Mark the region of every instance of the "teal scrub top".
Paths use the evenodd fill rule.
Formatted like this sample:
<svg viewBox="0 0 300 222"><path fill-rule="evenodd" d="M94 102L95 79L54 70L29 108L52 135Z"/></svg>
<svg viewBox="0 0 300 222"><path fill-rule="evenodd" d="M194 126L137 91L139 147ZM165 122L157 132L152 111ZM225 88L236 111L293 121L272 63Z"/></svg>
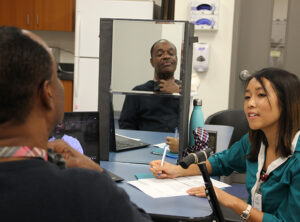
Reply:
<svg viewBox="0 0 300 222"><path fill-rule="evenodd" d="M300 221L300 137L298 132L293 140L291 149L295 152L289 158L270 173L268 180L262 183L260 187L260 190L262 194L262 211L264 212L263 221ZM246 173L246 187L249 194L248 203L251 204L252 200L251 190L256 182L256 175L258 171L258 161L252 162L247 159L247 155L249 154L251 147L250 143L248 139L248 133L241 138L241 140L235 143L227 150L216 154L209 158L209 161L212 167L212 176L230 175L234 171L241 173Z"/></svg>

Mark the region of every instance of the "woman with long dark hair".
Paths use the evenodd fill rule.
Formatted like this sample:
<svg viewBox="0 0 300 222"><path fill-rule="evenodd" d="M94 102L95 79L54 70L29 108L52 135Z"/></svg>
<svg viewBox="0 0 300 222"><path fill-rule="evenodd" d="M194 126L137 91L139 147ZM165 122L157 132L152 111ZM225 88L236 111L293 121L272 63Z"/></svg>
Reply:
<svg viewBox="0 0 300 222"><path fill-rule="evenodd" d="M280 69L274 68L265 68L255 73L247 80L245 88L245 94L244 109L250 128L249 133L243 136L241 140L232 145L229 149L216 154L208 159L206 163L207 168L210 175L228 175L235 171L242 173L246 173L246 187L249 194L248 203L217 188L215 190L219 202L224 206L232 209L245 220L252 221L300 221L300 136L300 82L296 75ZM176 177L201 174L197 165L192 165L186 170L178 166L166 163L161 168L159 160L150 162L150 169L157 178L172 178ZM186 191L191 195L202 197L206 197L204 187L197 187Z"/></svg>

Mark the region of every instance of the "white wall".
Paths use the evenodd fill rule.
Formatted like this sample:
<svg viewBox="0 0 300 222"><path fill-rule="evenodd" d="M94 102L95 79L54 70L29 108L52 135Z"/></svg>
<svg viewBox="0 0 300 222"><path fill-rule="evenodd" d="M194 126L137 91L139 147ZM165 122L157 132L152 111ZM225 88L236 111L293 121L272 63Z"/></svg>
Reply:
<svg viewBox="0 0 300 222"><path fill-rule="evenodd" d="M53 47L61 49L60 50L60 57L59 62L66 63L74 63L74 49L75 33L73 32L66 32L46 31L31 31L33 32L39 36L47 43L49 47Z"/></svg>
<svg viewBox="0 0 300 222"><path fill-rule="evenodd" d="M228 109L229 105L229 87L230 77L231 59L233 28L234 7L235 1L233 0L220 0L219 15L219 25L217 31L211 31L195 30L195 36L198 36L200 42L206 42L210 44L209 68L207 72L203 73L197 73L193 71L199 79L198 97L203 99L203 108L204 118L205 118L214 113L221 110ZM183 1L175 1L175 20L189 20L190 16L189 14L190 0Z"/></svg>

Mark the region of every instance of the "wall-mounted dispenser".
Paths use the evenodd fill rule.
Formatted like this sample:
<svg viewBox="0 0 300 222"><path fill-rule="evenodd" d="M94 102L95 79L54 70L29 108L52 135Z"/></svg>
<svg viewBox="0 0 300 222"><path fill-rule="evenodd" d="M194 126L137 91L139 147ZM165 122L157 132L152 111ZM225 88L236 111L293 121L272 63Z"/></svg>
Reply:
<svg viewBox="0 0 300 222"><path fill-rule="evenodd" d="M195 25L195 29L198 30L204 29L205 30L216 30L218 26L219 0L192 0L191 3L191 14L190 21Z"/></svg>
<svg viewBox="0 0 300 222"><path fill-rule="evenodd" d="M205 72L208 70L209 60L209 44L207 43L194 43L193 52L193 67L196 72Z"/></svg>

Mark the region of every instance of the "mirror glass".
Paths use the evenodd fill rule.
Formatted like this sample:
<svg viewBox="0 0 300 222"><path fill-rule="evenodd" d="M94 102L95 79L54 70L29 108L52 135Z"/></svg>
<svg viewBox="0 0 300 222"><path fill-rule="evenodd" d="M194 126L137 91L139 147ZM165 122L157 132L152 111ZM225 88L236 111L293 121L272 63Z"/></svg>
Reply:
<svg viewBox="0 0 300 222"><path fill-rule="evenodd" d="M154 69L150 62L151 55L150 54L150 49L155 42L161 39L166 39L174 44L177 50L177 67L174 73L175 79L180 79L181 54L184 37L184 22L169 22L159 23L155 21L139 21L117 20L113 20L113 27L112 60L111 88L112 92L119 91L124 92L131 91L136 86L144 83L154 78ZM122 103L114 102L114 110L121 110Z"/></svg>
<svg viewBox="0 0 300 222"><path fill-rule="evenodd" d="M135 20L113 20L112 49L111 85L110 87L113 94L113 104L115 119L118 119L122 110L126 92L133 92L132 89L137 86L154 79L154 68L150 63L151 55L150 51L153 44L159 40L165 39L174 44L177 52L177 65L174 74L174 78L179 81L182 62L181 60L182 56L184 41L184 32L185 22L166 22ZM153 96L150 100L160 101L162 96ZM171 96L175 97L179 101L179 94ZM179 113L179 104L176 108ZM148 99L149 95L144 97ZM163 106L165 104L159 104ZM169 131L175 131L173 129Z"/></svg>

